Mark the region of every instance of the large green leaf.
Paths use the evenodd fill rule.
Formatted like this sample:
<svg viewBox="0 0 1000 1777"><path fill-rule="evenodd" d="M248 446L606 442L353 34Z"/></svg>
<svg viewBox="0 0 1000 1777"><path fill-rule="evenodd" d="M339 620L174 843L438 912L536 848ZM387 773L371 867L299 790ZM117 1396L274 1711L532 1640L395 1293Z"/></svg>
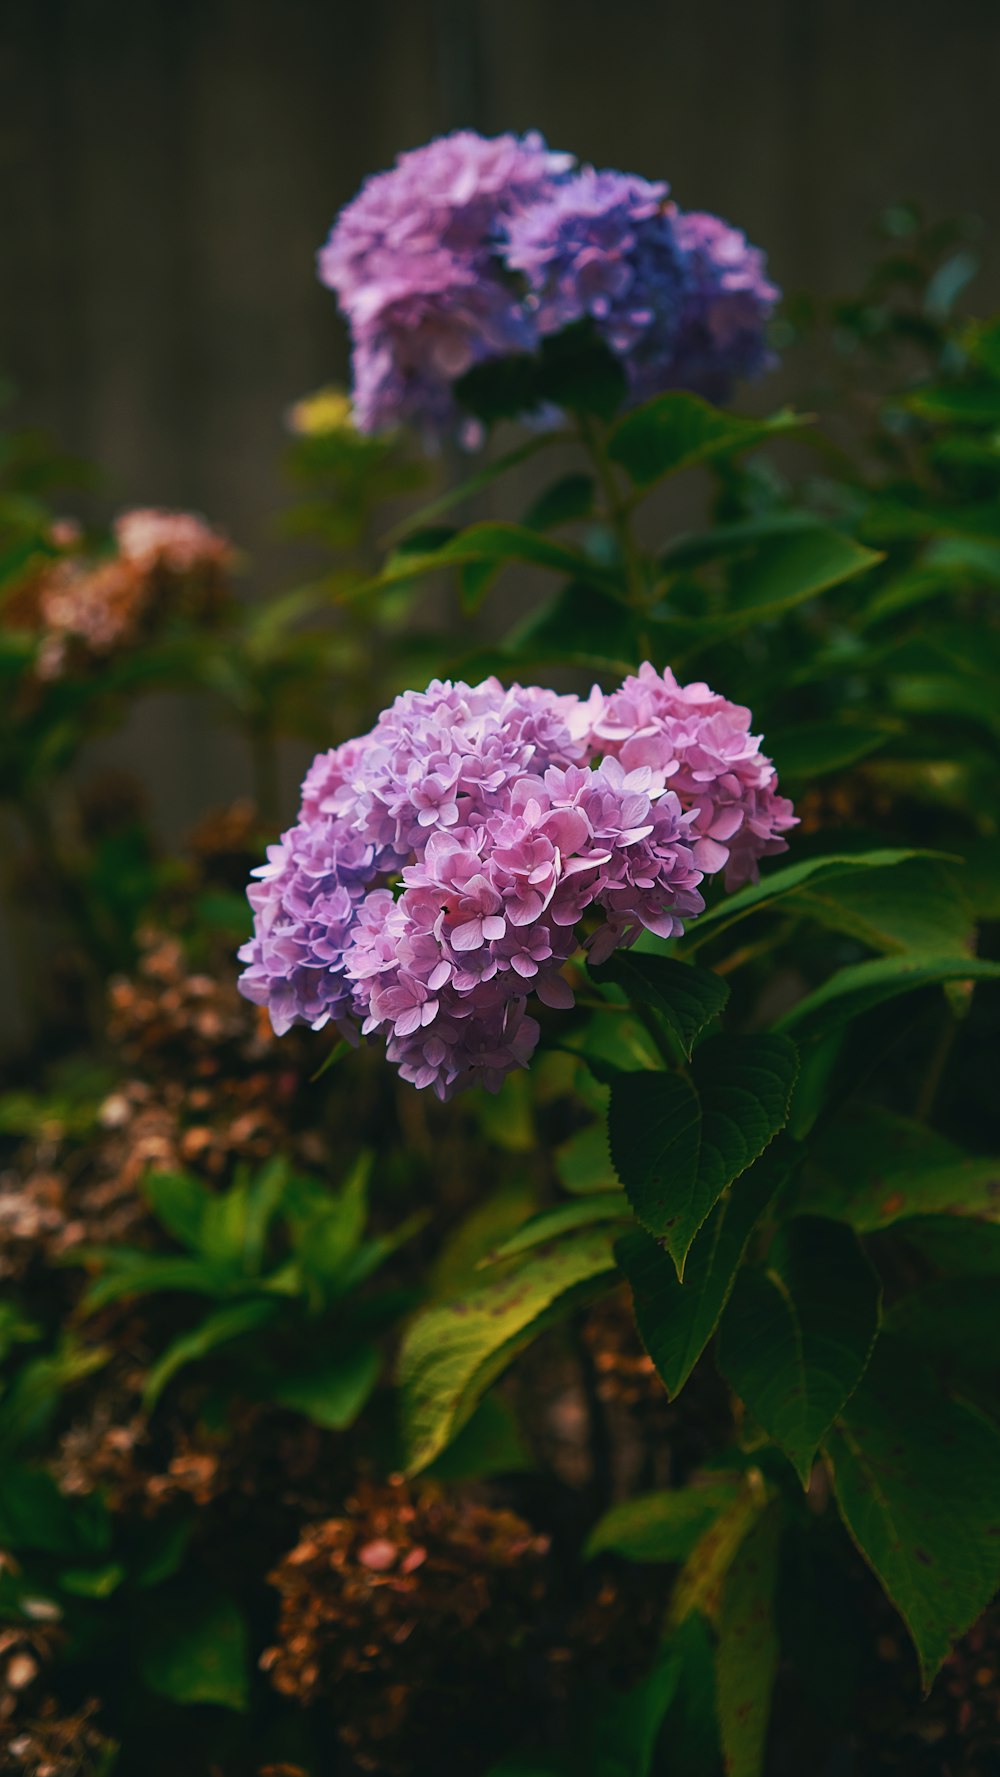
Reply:
<svg viewBox="0 0 1000 1777"><path fill-rule="evenodd" d="M728 985L709 970L661 956L620 950L590 972L597 985L610 981L624 990L633 1004L643 1004L653 1007L664 1020L686 1056L690 1058L696 1041L711 1022L724 1009L729 997Z"/></svg>
<svg viewBox="0 0 1000 1777"><path fill-rule="evenodd" d="M851 1399L828 1444L838 1504L851 1535L905 1621L915 1645L925 1685L929 1684L954 1643L979 1616L1000 1586L1000 1432L977 1411L940 1393L904 1345L882 1338L864 1380Z"/></svg>
<svg viewBox="0 0 1000 1777"><path fill-rule="evenodd" d="M766 1265L741 1270L722 1320L717 1350L719 1367L759 1424L783 1449L807 1486L819 1443L863 1376L878 1332L880 1283L854 1232L842 1223L802 1216L786 1226L772 1244Z"/></svg>
<svg viewBox="0 0 1000 1777"><path fill-rule="evenodd" d="M886 1001L930 985L1000 979L1000 963L980 958L906 953L880 957L844 968L803 999L779 1020L779 1030L794 1032L798 1040L815 1039Z"/></svg>
<svg viewBox="0 0 1000 1777"><path fill-rule="evenodd" d="M889 876L879 872L859 872L798 891L785 906L790 910L805 915L818 923L853 936L872 949L884 952L920 951L927 954L969 954L973 946L974 918L960 882L961 867L956 875L936 860L915 859L902 862Z"/></svg>
<svg viewBox="0 0 1000 1777"><path fill-rule="evenodd" d="M203 1585L177 1582L165 1599L158 1593L156 1610L146 1608L141 1627L138 1664L144 1681L154 1691L182 1705L213 1704L241 1712L247 1708L249 1651L247 1628L239 1609L227 1598Z"/></svg>
<svg viewBox="0 0 1000 1777"><path fill-rule="evenodd" d="M727 1036L710 1039L696 1051L689 1074L644 1073L623 1075L613 1083L609 1116L609 1135L613 1162L638 1219L649 1232L662 1239L683 1277L685 1259L697 1232L726 1187L759 1156L786 1122L797 1068L796 1048L781 1036L763 1035L751 1037Z"/></svg>
<svg viewBox="0 0 1000 1777"><path fill-rule="evenodd" d="M812 1147L800 1203L805 1212L842 1219L860 1232L873 1232L903 1218L952 1214L994 1218L1000 1215L1000 1158L968 1155L954 1143L923 1125L874 1106L848 1106Z"/></svg>
<svg viewBox="0 0 1000 1777"><path fill-rule="evenodd" d="M725 897L699 917L679 946L685 953L694 949L708 937L714 937L740 920L785 899L806 885L863 870L890 868L910 859L928 855L918 850L893 848L854 854L849 853L833 854L808 859L768 873L758 882Z"/></svg>
<svg viewBox="0 0 1000 1777"><path fill-rule="evenodd" d="M417 1315L406 1334L399 1359L399 1380L407 1467L412 1473L425 1467L465 1423L481 1396L517 1353L547 1325L596 1293L614 1268L609 1232L589 1229L533 1253L481 1287L446 1305L432 1307Z"/></svg>
<svg viewBox="0 0 1000 1777"><path fill-rule="evenodd" d="M584 1552L589 1557L610 1550L636 1562L669 1563L685 1561L716 1517L733 1503L743 1488L739 1477L707 1475L704 1479L669 1491L640 1495L612 1507L592 1530Z"/></svg>
<svg viewBox="0 0 1000 1777"><path fill-rule="evenodd" d="M773 1502L751 1526L726 1574L718 1620L718 1642L716 1656L716 1692L726 1777L762 1777L772 1693L780 1652L774 1609L781 1527L781 1503Z"/></svg>
<svg viewBox="0 0 1000 1777"><path fill-rule="evenodd" d="M731 590L725 606L712 615L708 625L711 631L735 632L752 624L767 621L874 566L882 558L840 531L816 527L777 536L762 542L746 565L733 569Z"/></svg>
<svg viewBox="0 0 1000 1777"><path fill-rule="evenodd" d="M764 420L754 420L719 410L694 394L668 391L623 418L612 431L608 447L612 460L620 464L640 487L646 487L670 473L748 449L776 435L801 427L807 421L786 409Z"/></svg>
<svg viewBox="0 0 1000 1777"><path fill-rule="evenodd" d="M788 1174L784 1159L776 1152L764 1156L723 1195L696 1237L688 1255L683 1284L678 1279L675 1266L659 1242L639 1230L624 1236L615 1247L616 1257L631 1286L635 1318L640 1336L670 1396L679 1393L714 1331L726 1303L754 1225Z"/></svg>

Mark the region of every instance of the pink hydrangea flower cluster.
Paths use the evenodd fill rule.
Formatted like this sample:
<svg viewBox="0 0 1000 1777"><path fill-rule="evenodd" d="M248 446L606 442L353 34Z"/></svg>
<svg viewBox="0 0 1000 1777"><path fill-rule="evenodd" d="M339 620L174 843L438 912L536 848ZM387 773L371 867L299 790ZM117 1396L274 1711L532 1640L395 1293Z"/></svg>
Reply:
<svg viewBox="0 0 1000 1777"><path fill-rule="evenodd" d="M686 686L646 665L609 697L596 688L587 700L534 687L433 682L426 692L402 694L367 735L317 757L305 780L298 822L270 850L248 893L255 916L254 937L241 949L243 995L267 1008L279 1035L296 1022L382 1037L403 1078L444 1098L473 1083L496 1090L510 1069L527 1064L541 1034L529 1003L565 1008L573 1003L563 967L583 943L598 961L647 930L668 939L702 910L701 881L725 867L729 884L754 876L758 859L786 848L782 834L795 822L790 803L777 794L775 769L749 731L750 713L699 685Z"/></svg>

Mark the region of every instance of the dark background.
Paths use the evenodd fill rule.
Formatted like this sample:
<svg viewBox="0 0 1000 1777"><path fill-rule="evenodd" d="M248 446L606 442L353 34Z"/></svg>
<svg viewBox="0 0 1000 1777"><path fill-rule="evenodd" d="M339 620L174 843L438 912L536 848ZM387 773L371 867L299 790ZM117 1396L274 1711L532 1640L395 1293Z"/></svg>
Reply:
<svg viewBox="0 0 1000 1777"><path fill-rule="evenodd" d="M869 261L871 221L890 200L916 198L935 216L977 211L987 223L986 247L1000 224L996 105L1000 85L1000 3L984 0L436 0L0 0L0 148L5 205L0 313L0 362L21 388L24 411L105 467L117 500L193 505L229 527L243 545L257 546L277 499L283 411L295 396L345 371L344 336L334 301L313 279L313 255L338 208L399 150L461 123L490 133L533 126L586 159L668 179L683 206L718 210L768 249L773 273L786 290L848 291ZM984 310L1000 295L998 256L989 252L975 301Z"/></svg>
<svg viewBox="0 0 1000 1777"><path fill-rule="evenodd" d="M667 178L683 206L716 209L768 249L772 273L787 291L850 292L872 258L872 221L889 201L915 198L934 217L976 212L984 219L984 267L971 299L984 312L1000 300L1000 190L996 154L1000 26L999 0L556 0L14 0L0 0L0 139L4 261L0 292L0 365L17 383L21 418L51 427L63 445L100 463L107 479L90 512L101 519L130 502L188 506L207 514L255 557L258 584L276 584L289 565L273 541L274 513L282 498L283 413L295 397L346 372L345 335L332 297L314 281L313 256L339 207L399 150L459 124L490 132L539 126L553 145L594 161ZM163 828L175 837L199 807L238 793L249 777L240 748L209 731L196 707L155 702L109 750L141 760ZM767 402L799 393L794 364L767 385Z"/></svg>

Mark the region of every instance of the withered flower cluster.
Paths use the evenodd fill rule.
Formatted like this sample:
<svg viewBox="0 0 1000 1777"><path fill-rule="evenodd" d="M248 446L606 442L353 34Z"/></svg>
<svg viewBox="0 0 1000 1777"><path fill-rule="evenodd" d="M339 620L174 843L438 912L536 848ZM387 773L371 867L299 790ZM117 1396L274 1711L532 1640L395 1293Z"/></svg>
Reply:
<svg viewBox="0 0 1000 1777"><path fill-rule="evenodd" d="M34 667L38 679L50 682L87 669L135 645L155 631L166 615L177 611L204 618L211 617L226 599L235 554L227 539L194 514L140 508L120 514L113 527L113 551L96 556L83 550L79 530L71 520L54 525L50 541L61 553L32 568L4 605L5 626L35 631L40 639Z"/></svg>

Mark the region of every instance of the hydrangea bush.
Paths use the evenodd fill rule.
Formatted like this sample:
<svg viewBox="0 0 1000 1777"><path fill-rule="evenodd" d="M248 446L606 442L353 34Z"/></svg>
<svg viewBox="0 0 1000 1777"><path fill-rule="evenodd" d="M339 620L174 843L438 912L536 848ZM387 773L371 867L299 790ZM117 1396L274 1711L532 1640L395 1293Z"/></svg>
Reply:
<svg viewBox="0 0 1000 1777"><path fill-rule="evenodd" d="M833 330L863 400L838 399L820 478L798 470L817 427L793 410L755 419L714 405L771 361L767 322L777 298L758 249L719 217L677 209L664 183L580 166L533 135L486 140L466 130L405 155L345 209L320 260L354 334L356 384L296 401L288 416L300 496L286 523L327 554L313 582L246 605L229 595L231 546L193 516L144 510L89 535L64 517L63 466L15 435L0 449L0 763L20 961L36 946L14 1087L0 1097L0 1769L26 1777L641 1777L992 1777L1000 1702L1000 1381L995 1094L1000 946L996 589L1000 327L941 320L942 292L959 288L966 246L913 229ZM256 799L203 818L181 856L165 856L134 786L91 744L163 690L196 692L241 739ZM488 447L462 486L425 447L455 436ZM512 519L509 474L532 461L530 503ZM521 415L531 428L498 454L491 428ZM308 767L294 822L290 746ZM514 623L504 592L527 568Z"/></svg>

